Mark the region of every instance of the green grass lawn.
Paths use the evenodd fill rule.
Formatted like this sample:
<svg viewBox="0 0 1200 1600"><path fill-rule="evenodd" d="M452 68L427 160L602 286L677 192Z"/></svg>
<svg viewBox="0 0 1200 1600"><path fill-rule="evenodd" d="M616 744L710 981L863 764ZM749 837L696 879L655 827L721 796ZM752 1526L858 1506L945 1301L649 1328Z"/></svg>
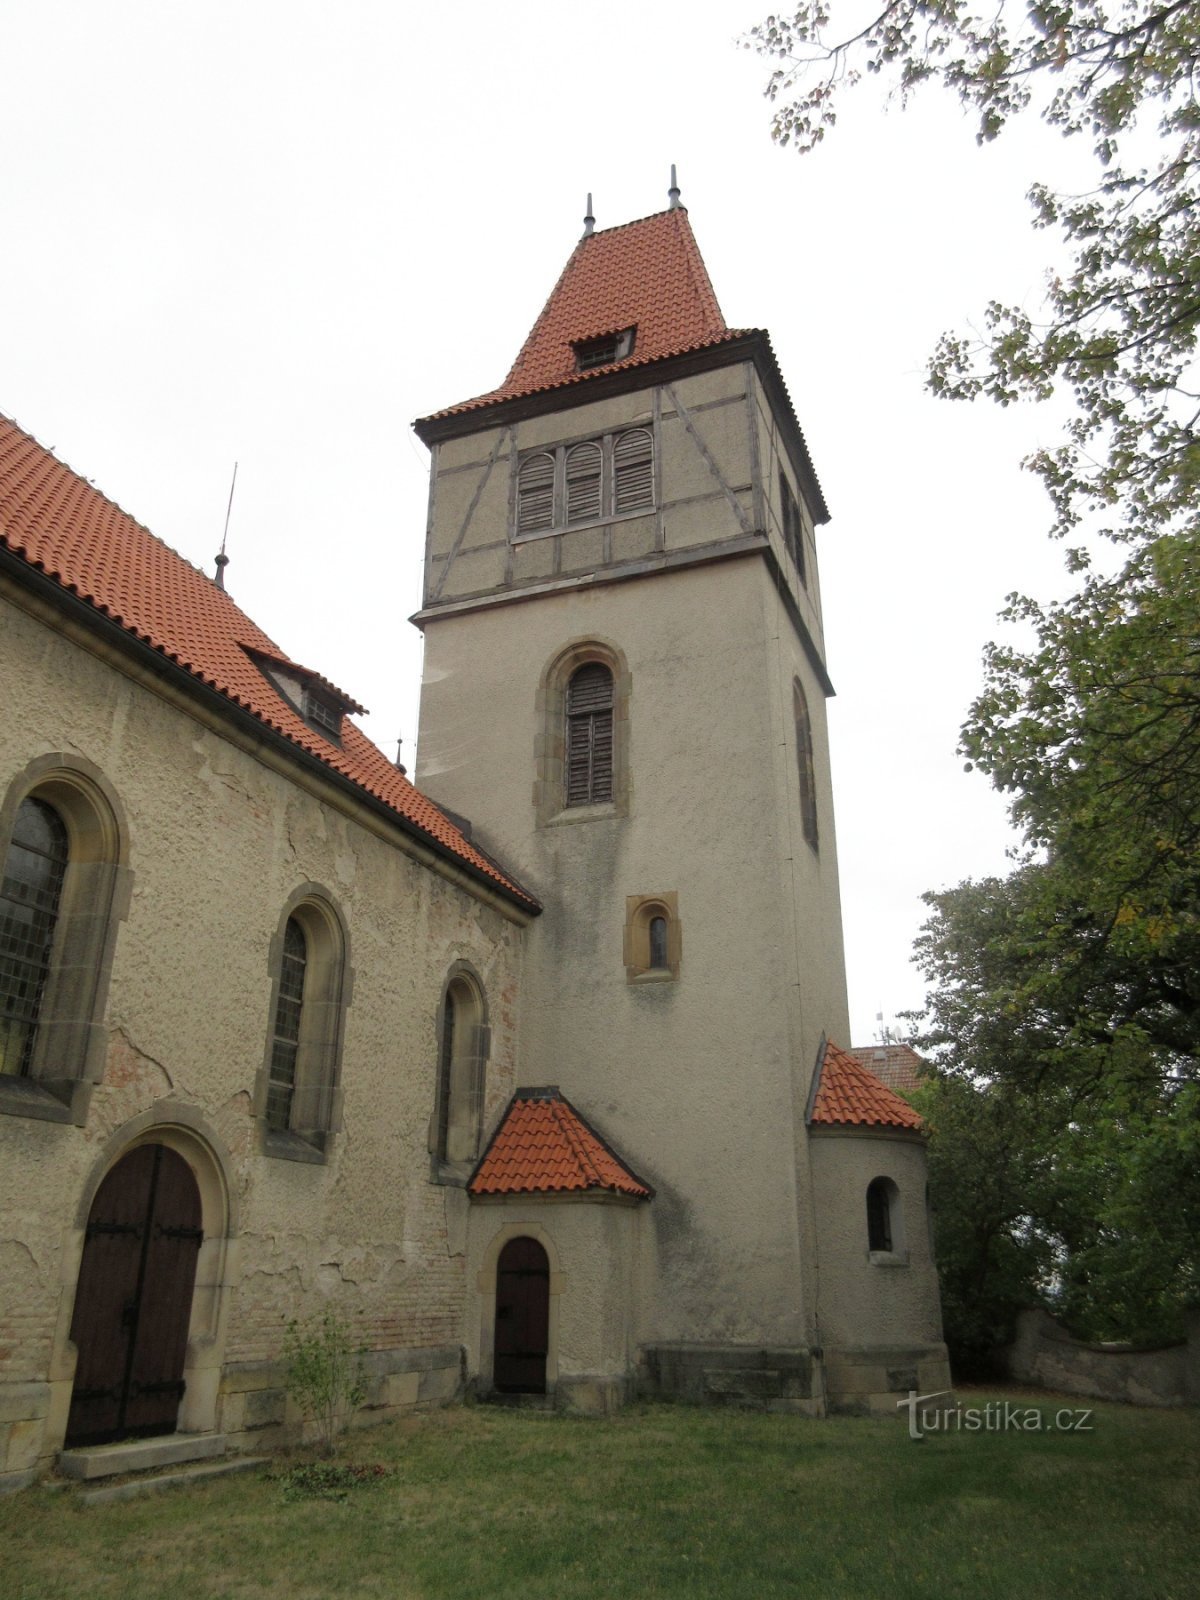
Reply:
<svg viewBox="0 0 1200 1600"><path fill-rule="evenodd" d="M600 1423L467 1406L356 1434L344 1453L349 1461L386 1463L391 1475L354 1489L344 1501L283 1498L284 1457L269 1471L112 1506L82 1506L70 1492L35 1489L0 1503L0 1595L5 1600L248 1597L384 1596L404 1600L648 1600L671 1595L767 1600L771 1597L987 1597L1189 1600L1197 1593L1200 1414L1097 1406L1091 1433L948 1433L913 1444L899 1419L830 1421L647 1405ZM1032 1398L1047 1417L1075 1400ZM985 1396L961 1394L962 1403L981 1405Z"/></svg>

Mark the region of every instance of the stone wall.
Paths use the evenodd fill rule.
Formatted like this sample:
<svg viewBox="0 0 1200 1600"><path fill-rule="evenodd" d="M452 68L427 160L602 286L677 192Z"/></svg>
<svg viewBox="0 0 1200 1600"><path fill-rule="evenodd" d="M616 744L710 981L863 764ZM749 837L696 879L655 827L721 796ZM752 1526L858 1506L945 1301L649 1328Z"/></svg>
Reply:
<svg viewBox="0 0 1200 1600"><path fill-rule="evenodd" d="M1190 1312L1187 1341L1148 1351L1121 1344L1089 1344L1075 1339L1043 1309L1034 1308L1019 1313L1015 1341L1002 1353L1010 1376L1015 1380L1066 1393L1147 1406L1200 1405L1200 1308Z"/></svg>

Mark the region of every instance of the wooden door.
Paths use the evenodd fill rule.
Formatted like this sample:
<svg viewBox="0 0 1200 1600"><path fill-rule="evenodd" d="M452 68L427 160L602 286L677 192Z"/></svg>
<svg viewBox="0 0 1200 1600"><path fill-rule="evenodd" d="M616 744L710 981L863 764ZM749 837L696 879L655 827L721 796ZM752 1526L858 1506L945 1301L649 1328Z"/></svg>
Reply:
<svg viewBox="0 0 1200 1600"><path fill-rule="evenodd" d="M183 1374L197 1257L202 1236L200 1195L190 1168L179 1154L161 1145L142 1145L130 1152L104 1177L91 1208L77 1287L71 1335L79 1353L67 1433L67 1446L102 1443L116 1439L174 1432L184 1387Z"/></svg>
<svg viewBox="0 0 1200 1600"><path fill-rule="evenodd" d="M497 1273L494 1354L494 1385L499 1391L513 1393L545 1393L549 1313L549 1262L543 1247L533 1238L521 1237L510 1240L500 1254Z"/></svg>

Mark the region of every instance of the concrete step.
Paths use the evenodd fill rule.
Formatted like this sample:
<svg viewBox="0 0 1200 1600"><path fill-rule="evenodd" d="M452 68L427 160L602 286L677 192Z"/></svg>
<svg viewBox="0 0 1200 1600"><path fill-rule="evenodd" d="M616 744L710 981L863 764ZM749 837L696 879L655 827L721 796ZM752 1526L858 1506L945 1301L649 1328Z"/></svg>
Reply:
<svg viewBox="0 0 1200 1600"><path fill-rule="evenodd" d="M176 1472L138 1477L123 1483L81 1488L72 1496L82 1504L95 1505L120 1502L177 1488L189 1487L229 1475L249 1472L267 1464L270 1458L265 1457L237 1457L219 1461L193 1464Z"/></svg>
<svg viewBox="0 0 1200 1600"><path fill-rule="evenodd" d="M503 1408L534 1412L550 1413L556 1410L554 1397L545 1394L504 1393L497 1391L482 1397L485 1403Z"/></svg>
<svg viewBox="0 0 1200 1600"><path fill-rule="evenodd" d="M193 1434L177 1433L98 1446L66 1450L59 1454L58 1471L62 1476L77 1480L94 1480L137 1472L146 1472L169 1466L224 1456L227 1446L226 1436L219 1434Z"/></svg>

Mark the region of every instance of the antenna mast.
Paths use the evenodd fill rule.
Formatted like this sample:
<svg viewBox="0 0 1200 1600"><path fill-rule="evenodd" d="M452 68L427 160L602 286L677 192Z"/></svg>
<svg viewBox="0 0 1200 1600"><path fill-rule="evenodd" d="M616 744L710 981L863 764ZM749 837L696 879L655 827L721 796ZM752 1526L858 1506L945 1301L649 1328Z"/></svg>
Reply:
<svg viewBox="0 0 1200 1600"><path fill-rule="evenodd" d="M238 464L235 460L233 471L221 546L218 554L215 559L216 570L215 583L218 588L225 590L224 571L230 560L226 553L226 545L232 504L236 482Z"/></svg>

